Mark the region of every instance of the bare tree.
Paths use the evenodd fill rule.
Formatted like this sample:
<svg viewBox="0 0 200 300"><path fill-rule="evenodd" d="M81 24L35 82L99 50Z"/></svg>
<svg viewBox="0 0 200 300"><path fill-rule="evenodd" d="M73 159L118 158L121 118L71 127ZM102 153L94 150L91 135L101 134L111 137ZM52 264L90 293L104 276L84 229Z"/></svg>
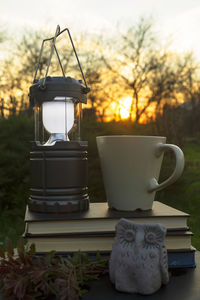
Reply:
<svg viewBox="0 0 200 300"><path fill-rule="evenodd" d="M179 65L182 70L179 77L178 86L179 91L182 95L184 101L184 105L181 106L183 107L188 116L188 112L191 117L190 118L190 129L193 134L198 130L200 129L199 123L200 103L200 81L199 77L200 73L200 67L199 63L197 63L195 58L194 57L193 53L187 53L180 61Z"/></svg>
<svg viewBox="0 0 200 300"><path fill-rule="evenodd" d="M163 64L159 68L159 74L152 78L152 84L151 88L152 96L158 98L157 104L161 105L160 110L156 110L155 117L155 122L157 134L165 134L171 142L178 143L179 145L183 144L184 140L187 136L194 136L199 129L200 97L200 83L198 74L199 72L199 67L191 52L185 55L179 56L177 54L173 54L173 60L167 64Z"/></svg>
<svg viewBox="0 0 200 300"><path fill-rule="evenodd" d="M132 101L130 109L130 120L133 116L133 112L135 112L135 122L138 123L142 115L150 104L145 100L144 92L147 87L153 72L156 66L155 63L155 58L157 54L156 47L157 43L152 28L152 23L142 18L136 26L129 28L125 34L120 34L117 43L115 43L115 55L113 55L113 60L103 55L102 58L107 68L112 74L112 82L116 83L126 94L132 95Z"/></svg>
<svg viewBox="0 0 200 300"><path fill-rule="evenodd" d="M1 72L2 72L1 83L0 81L2 95L1 96L5 106L13 106L12 111L17 111L27 109L27 103L29 103L28 96L28 90L33 81L34 74L38 60L42 40L52 35L47 32L43 31L38 31L26 30L22 36L19 42L13 43L13 50L10 54L9 58L5 59L2 65ZM40 78L44 76L46 67L47 66L51 43L46 41L40 63L37 76ZM72 51L67 49L61 52L60 56L63 62L64 70L68 67L69 62ZM57 74L61 72L59 68L59 64L55 55L54 55L50 69L51 74ZM62 42L58 40L59 46L63 47Z"/></svg>
<svg viewBox="0 0 200 300"><path fill-rule="evenodd" d="M155 113L161 109L165 103L171 104L178 103L179 99L178 82L183 71L184 67L180 67L178 64L178 56L169 52L166 48L164 51L158 52L151 63L154 66L148 84L148 90L149 92L148 97L147 106L154 102L155 104ZM145 110L146 106L142 109Z"/></svg>

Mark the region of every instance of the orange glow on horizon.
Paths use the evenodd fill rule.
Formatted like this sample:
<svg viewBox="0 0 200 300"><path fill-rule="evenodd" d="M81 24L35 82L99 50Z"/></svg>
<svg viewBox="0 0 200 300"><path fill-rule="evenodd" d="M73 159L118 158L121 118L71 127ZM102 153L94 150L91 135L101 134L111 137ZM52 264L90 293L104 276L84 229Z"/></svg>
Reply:
<svg viewBox="0 0 200 300"><path fill-rule="evenodd" d="M132 99L130 96L125 98L120 99L119 104L119 110L120 118L123 119L127 119L130 115L130 109L132 101Z"/></svg>

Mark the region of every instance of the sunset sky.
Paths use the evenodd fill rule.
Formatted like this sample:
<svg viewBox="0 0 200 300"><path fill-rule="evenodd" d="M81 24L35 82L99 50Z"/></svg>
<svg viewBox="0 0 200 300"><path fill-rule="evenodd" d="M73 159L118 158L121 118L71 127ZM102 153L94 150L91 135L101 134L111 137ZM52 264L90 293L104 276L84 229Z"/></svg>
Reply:
<svg viewBox="0 0 200 300"><path fill-rule="evenodd" d="M193 49L198 57L200 50L200 37L199 33L200 25L200 0L125 0L121 1L113 0L102 0L98 1L94 0L40 0L31 1L27 0L8 0L0 2L0 7L1 19L0 23L2 28L8 28L10 32L18 35L25 26L38 28L43 26L47 27L54 32L57 24L61 24L61 28L68 26L72 32L80 32L84 31L97 32L105 30L105 34L112 34L115 32L116 24L120 23L122 27L134 24L140 16L152 17L155 22L156 28L160 35L161 39L165 40L169 35L173 41L173 46L178 50L186 50Z"/></svg>

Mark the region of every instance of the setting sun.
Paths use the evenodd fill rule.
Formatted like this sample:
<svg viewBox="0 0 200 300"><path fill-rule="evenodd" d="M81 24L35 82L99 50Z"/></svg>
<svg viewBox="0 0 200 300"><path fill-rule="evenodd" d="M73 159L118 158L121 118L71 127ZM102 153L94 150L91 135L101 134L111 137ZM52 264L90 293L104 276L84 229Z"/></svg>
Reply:
<svg viewBox="0 0 200 300"><path fill-rule="evenodd" d="M119 104L119 110L121 119L127 119L129 117L129 113L132 100L132 98L130 97L125 97L127 98L122 98L119 102L120 106Z"/></svg>

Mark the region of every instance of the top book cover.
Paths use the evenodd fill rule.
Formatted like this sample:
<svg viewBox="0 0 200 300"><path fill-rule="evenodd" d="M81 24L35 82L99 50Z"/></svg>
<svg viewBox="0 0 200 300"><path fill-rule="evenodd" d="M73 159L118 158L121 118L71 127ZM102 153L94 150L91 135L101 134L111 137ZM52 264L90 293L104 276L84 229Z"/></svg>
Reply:
<svg viewBox="0 0 200 300"><path fill-rule="evenodd" d="M107 202L95 203L90 203L90 207L88 211L72 213L58 214L48 214L31 212L27 206L25 217L25 222L28 228L28 232L34 234L48 233L50 232L54 233L71 232L114 231L117 221L121 218L126 218L133 221L141 223L159 223L163 225L168 229L187 229L187 224L188 214L157 201L154 201L152 210L143 211L139 210L131 212L132 211L118 211L108 208Z"/></svg>
<svg viewBox="0 0 200 300"><path fill-rule="evenodd" d="M93 219L118 219L123 217L130 218L146 218L169 217L189 217L189 214L183 212L179 210L157 201L154 201L152 209L143 211L142 210L130 211L119 211L109 208L107 202L94 203L90 203L90 207L89 210L81 212L52 214L44 213L39 213L31 212L27 206L25 217L25 222L50 221L70 220Z"/></svg>

